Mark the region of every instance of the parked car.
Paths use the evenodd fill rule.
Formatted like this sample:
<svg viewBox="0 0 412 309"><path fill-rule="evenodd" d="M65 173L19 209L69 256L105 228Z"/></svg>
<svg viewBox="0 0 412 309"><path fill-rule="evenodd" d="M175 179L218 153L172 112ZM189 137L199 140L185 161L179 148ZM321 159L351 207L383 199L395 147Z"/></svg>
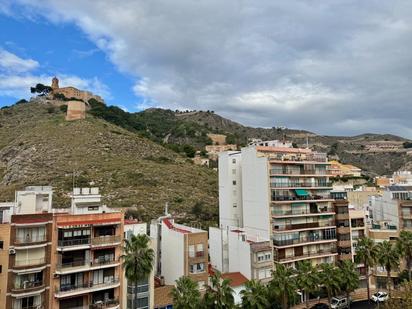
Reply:
<svg viewBox="0 0 412 309"><path fill-rule="evenodd" d="M329 306L327 304L323 303L318 303L316 304L309 309L329 309Z"/></svg>
<svg viewBox="0 0 412 309"><path fill-rule="evenodd" d="M371 300L376 303L379 303L384 302L389 299L388 293L380 291L379 291L372 295Z"/></svg>
<svg viewBox="0 0 412 309"><path fill-rule="evenodd" d="M331 302L331 308L334 309L339 309L348 308L348 305L351 300L349 298L349 300L345 297L332 297Z"/></svg>

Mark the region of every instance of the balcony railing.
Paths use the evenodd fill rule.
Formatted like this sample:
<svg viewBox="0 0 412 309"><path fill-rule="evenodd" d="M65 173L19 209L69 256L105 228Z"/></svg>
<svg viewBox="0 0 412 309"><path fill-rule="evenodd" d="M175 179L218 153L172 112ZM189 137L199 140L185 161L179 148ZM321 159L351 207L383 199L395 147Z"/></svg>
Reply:
<svg viewBox="0 0 412 309"><path fill-rule="evenodd" d="M99 258L92 260L85 260L87 259L82 260L65 263L61 263L57 264L57 268L58 270L62 270L70 268L74 268L78 267L87 266L93 267L94 266L100 266L115 263L116 261L114 257L110 257L112 258L105 258L107 259Z"/></svg>
<svg viewBox="0 0 412 309"><path fill-rule="evenodd" d="M272 196L272 201L297 201L316 200L329 200L334 199L329 195L324 196L316 195L311 196L307 195L309 196L298 196L300 197L294 196Z"/></svg>
<svg viewBox="0 0 412 309"><path fill-rule="evenodd" d="M15 242L17 244L28 244L32 243L45 242L46 240L46 235L39 236L35 236L28 235L24 236L16 237Z"/></svg>
<svg viewBox="0 0 412 309"><path fill-rule="evenodd" d="M24 306L20 304L18 306L17 304L13 304L12 309L44 309L44 303L41 303L41 304L30 306Z"/></svg>
<svg viewBox="0 0 412 309"><path fill-rule="evenodd" d="M330 182L286 182L278 183L272 182L271 185L272 188L302 188L321 187L332 187L332 183Z"/></svg>
<svg viewBox="0 0 412 309"><path fill-rule="evenodd" d="M327 208L329 207L323 208L321 207L316 211L308 209L301 209L281 210L275 209L272 211L272 215L275 216L281 216L298 215L317 214L329 213L333 213L335 212L334 208Z"/></svg>
<svg viewBox="0 0 412 309"><path fill-rule="evenodd" d="M309 252L304 254L298 255L293 255L282 257L276 257L274 258L278 261L286 261L303 258L308 257L313 257L330 254L334 254L338 252L337 251L336 248L331 248L329 249L322 249L318 250L315 252Z"/></svg>
<svg viewBox="0 0 412 309"><path fill-rule="evenodd" d="M318 237L305 237L297 239L277 240L273 240L273 244L276 246L285 246L299 244L312 242L325 241L329 240L332 241L336 241L336 237L329 236L331 237L325 236L320 236Z"/></svg>
<svg viewBox="0 0 412 309"><path fill-rule="evenodd" d="M25 281L27 282L22 282L19 284L15 284L12 290L12 291L17 292L27 291L41 287L44 285L43 281Z"/></svg>
<svg viewBox="0 0 412 309"><path fill-rule="evenodd" d="M65 293L72 292L85 289L96 288L107 286L108 286L119 283L119 278L115 277L116 278L104 278L103 283L99 283L89 282L81 284L71 285L64 285L59 287L61 288L56 288L56 292L59 293Z"/></svg>
<svg viewBox="0 0 412 309"><path fill-rule="evenodd" d="M45 258L43 257L44 258L31 259L19 260L15 260L15 264L13 264L17 267L26 267L40 265L45 263Z"/></svg>
<svg viewBox="0 0 412 309"><path fill-rule="evenodd" d="M89 308L92 309L102 309L109 308L114 306L119 305L119 300L117 299L112 299L108 300L95 302L94 304L89 305Z"/></svg>
<svg viewBox="0 0 412 309"><path fill-rule="evenodd" d="M82 245L86 245L90 244L90 238L82 238L80 239L73 239L59 240L58 242L58 246L61 247L78 246Z"/></svg>
<svg viewBox="0 0 412 309"><path fill-rule="evenodd" d="M332 221L324 221L307 223L297 224L277 225L276 224L273 228L274 231L280 230L278 231L289 230L304 229L308 228L312 228L325 227L334 226L335 224L335 222L331 220Z"/></svg>
<svg viewBox="0 0 412 309"><path fill-rule="evenodd" d="M272 168L271 170L270 168L270 174L275 175L273 174L286 175L315 175L324 176L328 175L327 172L327 170L314 170L316 169L311 170L307 170L289 169L276 169Z"/></svg>
<svg viewBox="0 0 412 309"><path fill-rule="evenodd" d="M120 236L113 235L110 235L106 236L101 236L92 238L92 245L101 245L108 244L119 243L121 240Z"/></svg>

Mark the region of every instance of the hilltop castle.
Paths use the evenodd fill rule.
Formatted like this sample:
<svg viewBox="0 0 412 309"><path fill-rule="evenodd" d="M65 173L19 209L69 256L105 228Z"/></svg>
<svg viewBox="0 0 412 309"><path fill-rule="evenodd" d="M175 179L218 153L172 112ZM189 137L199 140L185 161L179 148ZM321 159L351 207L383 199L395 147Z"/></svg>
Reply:
<svg viewBox="0 0 412 309"><path fill-rule="evenodd" d="M81 100L86 103L92 98L104 104L104 100L99 96L92 93L88 91L83 91L71 86L67 87L60 88L59 85L59 81L56 76L52 80L51 89L52 87L51 95L54 95L59 94L63 95L68 99L74 99Z"/></svg>

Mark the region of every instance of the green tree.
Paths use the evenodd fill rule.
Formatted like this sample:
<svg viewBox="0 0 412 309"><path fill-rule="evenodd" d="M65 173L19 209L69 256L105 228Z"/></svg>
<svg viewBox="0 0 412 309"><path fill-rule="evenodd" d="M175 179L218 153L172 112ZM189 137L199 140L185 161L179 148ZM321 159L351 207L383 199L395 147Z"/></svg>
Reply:
<svg viewBox="0 0 412 309"><path fill-rule="evenodd" d="M377 260L380 265L384 267L387 273L387 286L389 297L391 292L390 287L391 289L391 271L399 267L400 261L400 257L399 253L394 244L388 241L384 241L377 244L377 252L378 250Z"/></svg>
<svg viewBox="0 0 412 309"><path fill-rule="evenodd" d="M242 299L242 308L249 309L265 309L269 307L268 295L267 288L260 282L255 280L251 280L246 283L245 288L240 292Z"/></svg>
<svg viewBox="0 0 412 309"><path fill-rule="evenodd" d="M147 279L152 271L154 262L155 255L153 249L149 247L149 242L150 240L148 236L143 234L133 235L130 240L125 239L124 242L122 260L123 258L123 266L125 269L125 275L128 280L135 285L134 301L133 308L137 308L137 292L138 282Z"/></svg>
<svg viewBox="0 0 412 309"><path fill-rule="evenodd" d="M352 292L359 287L359 274L356 268L356 266L353 262L349 260L345 260L340 265L338 270L339 272L339 279L340 290L345 293L348 300L349 300L349 296L351 292ZM348 302L348 308L350 309L350 302Z"/></svg>
<svg viewBox="0 0 412 309"><path fill-rule="evenodd" d="M292 268L288 268L281 264L277 264L272 276L273 277L268 286L269 292L269 296L272 301L279 300L283 309L287 309L289 306L290 300L295 298L296 296L297 287L296 283L295 272Z"/></svg>
<svg viewBox="0 0 412 309"><path fill-rule="evenodd" d="M183 146L183 150L187 156L187 157L192 158L195 156L196 152L195 148L193 146L186 144Z"/></svg>
<svg viewBox="0 0 412 309"><path fill-rule="evenodd" d="M200 293L198 288L198 284L190 278L186 276L176 279L176 286L172 289L171 294L173 298L173 307L177 309L195 309L199 308L200 304Z"/></svg>
<svg viewBox="0 0 412 309"><path fill-rule="evenodd" d="M30 88L31 93L37 93L40 95L38 96L43 96L49 94L52 90L53 89L49 86L45 86L45 85L38 83L40 84L36 84L36 86Z"/></svg>
<svg viewBox="0 0 412 309"><path fill-rule="evenodd" d="M370 286L369 282L370 272L370 268L376 264L377 258L377 249L372 239L364 237L357 242L355 260L358 263L363 263L366 270L366 277L367 291L368 301L370 298Z"/></svg>
<svg viewBox="0 0 412 309"><path fill-rule="evenodd" d="M412 232L408 231L400 231L400 236L397 241L396 245L398 250L404 259L405 257L408 274L408 280L411 281L412 256Z"/></svg>
<svg viewBox="0 0 412 309"><path fill-rule="evenodd" d="M312 265L310 261L302 261L297 264L297 275L296 279L298 288L304 291L305 297L305 302L306 308L309 308L309 297L310 293L314 292L319 289L319 283L320 276L318 270L314 267Z"/></svg>
<svg viewBox="0 0 412 309"><path fill-rule="evenodd" d="M412 307L412 282L403 282L399 290L397 293L396 297L392 297L387 301L385 303L383 307L385 309L411 309Z"/></svg>
<svg viewBox="0 0 412 309"><path fill-rule="evenodd" d="M221 272L216 271L210 278L210 286L207 287L206 292L204 296L204 304L206 308L225 309L230 309L235 307L234 301L233 290L230 285L230 279L221 279Z"/></svg>
<svg viewBox="0 0 412 309"><path fill-rule="evenodd" d="M328 302L330 308L331 305L331 299L333 294L340 290L339 281L339 270L332 264L326 263L322 263L319 267L321 271L320 274L320 280L322 284L325 288L327 292L328 298Z"/></svg>

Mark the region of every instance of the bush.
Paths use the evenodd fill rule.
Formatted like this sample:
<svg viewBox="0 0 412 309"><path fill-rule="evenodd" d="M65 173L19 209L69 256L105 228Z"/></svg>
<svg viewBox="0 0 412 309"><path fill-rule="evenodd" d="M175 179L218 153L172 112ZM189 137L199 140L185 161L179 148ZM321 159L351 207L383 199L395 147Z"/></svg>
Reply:
<svg viewBox="0 0 412 309"><path fill-rule="evenodd" d="M196 151L194 147L190 145L187 144L183 146L183 150L185 153L187 157L191 158L195 157Z"/></svg>
<svg viewBox="0 0 412 309"><path fill-rule="evenodd" d="M47 108L47 112L50 114L54 113L55 111L55 107L53 106L51 106Z"/></svg>
<svg viewBox="0 0 412 309"><path fill-rule="evenodd" d="M61 105L59 108L61 112L66 113L68 108L67 105Z"/></svg>

